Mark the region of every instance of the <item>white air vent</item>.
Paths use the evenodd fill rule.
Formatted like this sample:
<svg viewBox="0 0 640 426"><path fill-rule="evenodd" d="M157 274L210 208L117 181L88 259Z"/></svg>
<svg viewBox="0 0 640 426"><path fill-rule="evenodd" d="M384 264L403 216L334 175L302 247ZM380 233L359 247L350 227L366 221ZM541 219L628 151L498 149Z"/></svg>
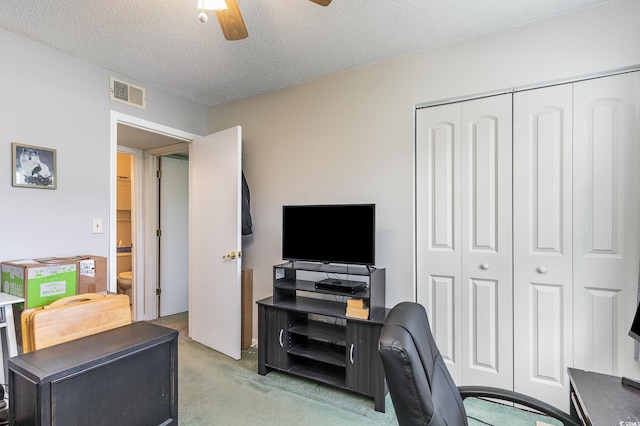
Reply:
<svg viewBox="0 0 640 426"><path fill-rule="evenodd" d="M110 92L111 100L123 103L140 108L146 109L146 104L145 89L121 81L111 77L110 80Z"/></svg>

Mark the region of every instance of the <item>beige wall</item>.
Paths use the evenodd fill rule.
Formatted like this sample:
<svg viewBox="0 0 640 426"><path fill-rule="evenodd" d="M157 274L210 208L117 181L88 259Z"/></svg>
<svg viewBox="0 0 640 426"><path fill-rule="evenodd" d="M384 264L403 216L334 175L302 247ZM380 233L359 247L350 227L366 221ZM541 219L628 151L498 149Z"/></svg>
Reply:
<svg viewBox="0 0 640 426"><path fill-rule="evenodd" d="M243 152L245 173L251 189L254 238L245 241L243 264L254 269L254 299L271 296L271 266L281 261L281 205L292 203L377 203L377 266L387 268L387 307L414 298L413 226L414 222L414 105L427 102L572 78L640 64L640 3L636 0L619 0L593 8L457 44L419 53L313 81L302 85L208 108L208 130L212 132L236 125L243 125ZM254 314L254 337L257 336Z"/></svg>

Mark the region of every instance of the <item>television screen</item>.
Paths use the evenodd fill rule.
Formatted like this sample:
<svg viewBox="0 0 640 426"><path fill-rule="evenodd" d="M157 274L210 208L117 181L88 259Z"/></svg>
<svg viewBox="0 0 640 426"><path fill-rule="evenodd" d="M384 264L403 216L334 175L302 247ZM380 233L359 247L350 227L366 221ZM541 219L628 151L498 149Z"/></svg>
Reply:
<svg viewBox="0 0 640 426"><path fill-rule="evenodd" d="M330 263L337 263L371 265L375 265L375 204L353 204L351 205L297 205L283 206L282 255L283 260L297 260Z"/></svg>
<svg viewBox="0 0 640 426"><path fill-rule="evenodd" d="M629 333L629 335L632 337L637 341L640 342L640 306L639 304Z"/></svg>

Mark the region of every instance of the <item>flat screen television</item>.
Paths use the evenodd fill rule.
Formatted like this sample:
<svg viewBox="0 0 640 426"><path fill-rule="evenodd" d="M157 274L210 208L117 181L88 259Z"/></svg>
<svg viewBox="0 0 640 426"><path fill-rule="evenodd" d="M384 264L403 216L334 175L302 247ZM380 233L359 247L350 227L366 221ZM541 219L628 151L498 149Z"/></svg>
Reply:
<svg viewBox="0 0 640 426"><path fill-rule="evenodd" d="M375 204L335 204L333 205L291 205L283 206L282 215L282 260L368 265L375 266Z"/></svg>

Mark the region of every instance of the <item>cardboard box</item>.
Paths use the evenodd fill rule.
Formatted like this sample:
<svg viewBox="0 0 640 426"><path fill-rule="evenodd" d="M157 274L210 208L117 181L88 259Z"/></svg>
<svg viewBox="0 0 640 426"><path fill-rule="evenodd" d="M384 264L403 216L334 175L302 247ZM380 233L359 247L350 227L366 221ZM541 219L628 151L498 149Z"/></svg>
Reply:
<svg viewBox="0 0 640 426"><path fill-rule="evenodd" d="M252 342L252 325L253 293L253 269L242 269L241 272L241 349L246 349L250 347Z"/></svg>
<svg viewBox="0 0 640 426"><path fill-rule="evenodd" d="M361 309L357 308L347 307L346 314L346 316L351 318L368 319L369 317L369 309Z"/></svg>
<svg viewBox="0 0 640 426"><path fill-rule="evenodd" d="M98 293L107 291L107 258L105 257L90 255L85 255L83 256L78 256L78 278L77 293Z"/></svg>
<svg viewBox="0 0 640 426"><path fill-rule="evenodd" d="M53 263L45 263L30 259L2 262L0 266L0 277L2 284L2 291L25 299L24 308L31 308L43 306L51 303L58 299L76 294L77 276L77 263L72 261Z"/></svg>
<svg viewBox="0 0 640 426"><path fill-rule="evenodd" d="M367 303L362 299L353 299L353 298L347 300L347 307L351 308L364 309L368 308Z"/></svg>
<svg viewBox="0 0 640 426"><path fill-rule="evenodd" d="M36 259L39 263L54 264L76 262L77 278L76 294L107 292L107 258L93 255L80 255L64 258L55 257Z"/></svg>

